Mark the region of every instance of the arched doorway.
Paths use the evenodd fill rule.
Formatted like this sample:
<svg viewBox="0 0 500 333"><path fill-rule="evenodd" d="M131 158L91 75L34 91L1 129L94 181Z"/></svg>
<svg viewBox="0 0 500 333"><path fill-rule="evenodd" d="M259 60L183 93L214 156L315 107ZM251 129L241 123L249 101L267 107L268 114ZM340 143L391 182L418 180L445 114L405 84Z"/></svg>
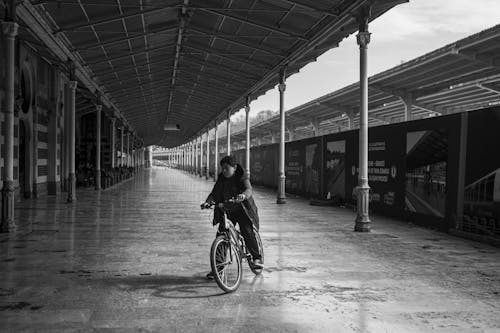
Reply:
<svg viewBox="0 0 500 333"><path fill-rule="evenodd" d="M32 82L31 77L29 71L26 67L24 67L21 72L21 93L23 100L21 107L21 109L26 115L30 110L31 104L33 99L32 96L33 96L32 91Z"/></svg>
<svg viewBox="0 0 500 333"><path fill-rule="evenodd" d="M27 128L24 120L19 120L19 180L20 198L30 198L29 179L29 156L27 156L29 152L29 146L28 148L29 141Z"/></svg>

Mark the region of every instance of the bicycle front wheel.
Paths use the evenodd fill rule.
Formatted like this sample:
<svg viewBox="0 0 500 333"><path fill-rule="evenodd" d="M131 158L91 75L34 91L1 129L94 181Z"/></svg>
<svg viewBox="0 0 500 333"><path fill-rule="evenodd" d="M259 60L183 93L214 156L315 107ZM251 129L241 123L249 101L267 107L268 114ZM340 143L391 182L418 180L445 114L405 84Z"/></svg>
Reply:
<svg viewBox="0 0 500 333"><path fill-rule="evenodd" d="M242 280L242 261L239 252L233 244L224 236L218 236L214 241L211 248L210 257L210 262L213 275L216 282L221 289L228 293L237 290Z"/></svg>

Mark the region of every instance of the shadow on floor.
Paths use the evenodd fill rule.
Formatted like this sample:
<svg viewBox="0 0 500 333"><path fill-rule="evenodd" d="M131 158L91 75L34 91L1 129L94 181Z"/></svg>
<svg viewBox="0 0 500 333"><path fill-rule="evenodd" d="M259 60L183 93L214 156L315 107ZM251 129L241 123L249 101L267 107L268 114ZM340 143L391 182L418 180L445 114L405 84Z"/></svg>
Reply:
<svg viewBox="0 0 500 333"><path fill-rule="evenodd" d="M182 299L205 298L224 295L225 293L221 291L215 282L207 279L204 273L199 273L192 276L163 275L141 276L130 276L107 278L102 279L103 283L127 292L144 291L151 291L151 295L155 297L174 299Z"/></svg>

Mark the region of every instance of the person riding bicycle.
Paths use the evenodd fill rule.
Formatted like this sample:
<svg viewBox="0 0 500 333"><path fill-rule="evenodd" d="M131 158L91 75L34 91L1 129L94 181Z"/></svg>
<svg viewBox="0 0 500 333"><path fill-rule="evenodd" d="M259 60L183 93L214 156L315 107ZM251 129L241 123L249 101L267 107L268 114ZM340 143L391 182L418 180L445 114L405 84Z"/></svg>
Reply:
<svg viewBox="0 0 500 333"><path fill-rule="evenodd" d="M254 267L263 268L263 265L259 248L255 235L259 229L259 220L257 207L253 198L253 190L249 179L242 167L238 164L233 156L225 156L220 162L222 171L219 175L214 187L202 206L208 207L213 202L217 204L214 210L214 216L213 225L219 224L219 228L218 233L222 233L224 226L222 222L224 212L221 207L226 209L227 217L235 224L239 224L241 233L245 241L245 243L252 257L253 262L251 263ZM207 274L207 278L212 279L214 274L211 272ZM237 198L235 203L226 203L233 198Z"/></svg>

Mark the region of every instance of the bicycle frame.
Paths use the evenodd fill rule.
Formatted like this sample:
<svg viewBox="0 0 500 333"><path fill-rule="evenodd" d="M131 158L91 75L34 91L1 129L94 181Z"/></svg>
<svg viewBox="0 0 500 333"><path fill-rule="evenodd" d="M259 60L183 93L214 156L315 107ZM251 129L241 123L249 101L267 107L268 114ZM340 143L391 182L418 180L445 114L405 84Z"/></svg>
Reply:
<svg viewBox="0 0 500 333"><path fill-rule="evenodd" d="M223 217L224 229L223 233L228 239L238 249L240 253L240 257L248 258L249 256L246 249L246 245L242 236L227 216L226 208L223 208Z"/></svg>

